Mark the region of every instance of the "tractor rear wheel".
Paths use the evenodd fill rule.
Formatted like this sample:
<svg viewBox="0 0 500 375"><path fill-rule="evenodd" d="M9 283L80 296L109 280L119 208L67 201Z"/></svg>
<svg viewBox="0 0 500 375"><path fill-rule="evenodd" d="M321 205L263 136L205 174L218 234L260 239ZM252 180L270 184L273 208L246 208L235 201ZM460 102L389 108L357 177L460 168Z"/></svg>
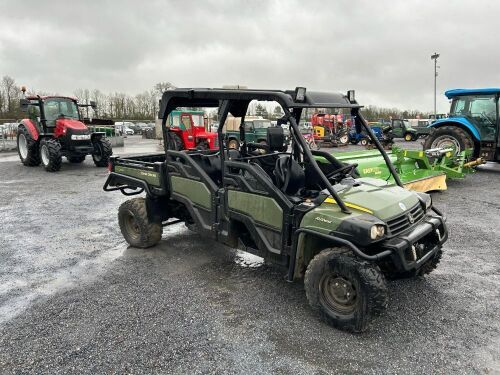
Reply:
<svg viewBox="0 0 500 375"><path fill-rule="evenodd" d="M33 138L29 132L24 126L19 126L17 134L17 147L19 156L22 163L26 166L37 166L41 163L39 149L39 145L37 141L33 139Z"/></svg>
<svg viewBox="0 0 500 375"><path fill-rule="evenodd" d="M177 133L169 132L167 133L168 149L176 151L180 151L184 149L184 145L182 140Z"/></svg>
<svg viewBox="0 0 500 375"><path fill-rule="evenodd" d="M79 156L68 156L68 158L67 158L70 163L74 163L76 164L81 163L85 160L86 156L87 155L81 155Z"/></svg>
<svg viewBox="0 0 500 375"><path fill-rule="evenodd" d="M49 138L45 138L41 140L39 148L40 148L40 154L41 162L46 171L51 172L55 172L60 170L62 164L61 145L57 139Z"/></svg>
<svg viewBox="0 0 500 375"><path fill-rule="evenodd" d="M425 139L424 146L424 150L438 148L453 148L457 154L469 148L474 148L474 143L471 137L467 132L460 128L455 126L444 126L436 129L432 129L430 135Z"/></svg>
<svg viewBox="0 0 500 375"><path fill-rule="evenodd" d="M355 258L349 250L344 248L325 249L315 256L308 265L305 275L304 284L307 298L312 308L318 312L323 320L338 328L354 332L360 332L367 329L373 317L380 314L387 307L388 295L385 279L379 268L375 264Z"/></svg>
<svg viewBox="0 0 500 375"><path fill-rule="evenodd" d="M110 141L106 138L101 138L93 141L94 149L94 153L92 156L94 163L97 167L108 167L109 159L112 154L112 147Z"/></svg>
<svg viewBox="0 0 500 375"><path fill-rule="evenodd" d="M145 198L136 198L123 202L119 208L118 217L120 229L126 241L132 246L140 248L147 248L155 245L161 240L162 232L162 227L161 223L154 223L150 221L147 214L146 203Z"/></svg>

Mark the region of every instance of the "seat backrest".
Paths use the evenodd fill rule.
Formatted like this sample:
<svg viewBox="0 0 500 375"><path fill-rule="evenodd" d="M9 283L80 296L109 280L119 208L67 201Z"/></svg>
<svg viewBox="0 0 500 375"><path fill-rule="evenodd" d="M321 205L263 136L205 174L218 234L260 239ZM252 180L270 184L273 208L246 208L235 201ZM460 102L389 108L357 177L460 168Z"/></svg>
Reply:
<svg viewBox="0 0 500 375"><path fill-rule="evenodd" d="M294 160L291 156L285 156L277 159L276 161L274 173L276 180L276 184L279 189L288 195L295 195L299 193L305 186L305 174L303 169L298 162Z"/></svg>
<svg viewBox="0 0 500 375"><path fill-rule="evenodd" d="M280 126L272 126L267 129L267 141L270 153L271 152L276 151L280 151L283 147L285 140L284 131L282 127Z"/></svg>

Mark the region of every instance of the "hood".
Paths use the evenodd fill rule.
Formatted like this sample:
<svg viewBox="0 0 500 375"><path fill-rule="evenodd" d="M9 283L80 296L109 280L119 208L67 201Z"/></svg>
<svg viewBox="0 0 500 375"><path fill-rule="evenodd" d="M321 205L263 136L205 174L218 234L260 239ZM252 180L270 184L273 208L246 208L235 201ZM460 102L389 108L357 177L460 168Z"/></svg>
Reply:
<svg viewBox="0 0 500 375"><path fill-rule="evenodd" d="M358 186L349 186L338 192L339 196L350 209L362 213L369 213L384 221L402 213L419 203L419 199L415 193L394 185L389 185L386 181L370 178L358 178ZM336 204L333 198L327 198L321 207L328 205Z"/></svg>
<svg viewBox="0 0 500 375"><path fill-rule="evenodd" d="M86 130L87 126L82 122L78 120L66 118L56 119L56 127L58 127L77 130Z"/></svg>

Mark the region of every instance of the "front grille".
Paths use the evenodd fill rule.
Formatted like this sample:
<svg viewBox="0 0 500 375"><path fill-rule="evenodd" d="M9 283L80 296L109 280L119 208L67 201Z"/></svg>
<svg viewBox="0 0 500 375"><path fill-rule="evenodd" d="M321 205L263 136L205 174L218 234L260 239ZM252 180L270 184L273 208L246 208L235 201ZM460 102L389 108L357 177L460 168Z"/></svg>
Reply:
<svg viewBox="0 0 500 375"><path fill-rule="evenodd" d="M422 208L420 203L418 203L409 210L402 214L387 221L387 224L391 235L397 235L403 232L412 226L420 221L424 216L424 212Z"/></svg>

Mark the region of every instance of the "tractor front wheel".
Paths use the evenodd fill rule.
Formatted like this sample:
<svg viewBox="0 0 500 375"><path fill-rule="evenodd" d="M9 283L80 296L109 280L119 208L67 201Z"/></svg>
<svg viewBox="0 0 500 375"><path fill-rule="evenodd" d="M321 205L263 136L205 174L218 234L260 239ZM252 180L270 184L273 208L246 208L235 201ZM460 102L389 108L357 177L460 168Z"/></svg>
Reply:
<svg viewBox="0 0 500 375"><path fill-rule="evenodd" d="M414 139L411 133L406 133L404 136L404 140L408 142L411 141L415 140Z"/></svg>
<svg viewBox="0 0 500 375"><path fill-rule="evenodd" d="M180 136L177 134L173 132L167 132L168 149L176 151L180 151L184 149L184 145L182 140Z"/></svg>
<svg viewBox="0 0 500 375"><path fill-rule="evenodd" d="M112 154L112 147L110 141L106 138L100 138L93 141L94 148L94 152L92 156L94 163L97 167L108 167L109 159Z"/></svg>
<svg viewBox="0 0 500 375"><path fill-rule="evenodd" d="M26 166L37 166L41 163L39 149L39 145L37 141L33 139L33 138L29 132L24 126L19 126L17 134L17 147L19 156L22 163Z"/></svg>
<svg viewBox="0 0 500 375"><path fill-rule="evenodd" d="M155 245L161 240L162 232L162 227L161 223L154 223L150 221L147 214L146 203L145 198L134 198L123 203L119 208L118 217L120 229L126 241L132 246L140 248L147 248Z"/></svg>
<svg viewBox="0 0 500 375"><path fill-rule="evenodd" d="M468 148L474 148L474 143L471 137L467 132L460 128L455 126L444 126L436 129L432 129L430 135L425 139L424 146L424 150L438 148L453 148L455 153L458 154Z"/></svg>
<svg viewBox="0 0 500 375"><path fill-rule="evenodd" d="M57 139L49 138L43 138L40 143L40 154L41 162L46 171L51 172L55 172L60 170L62 164L61 145Z"/></svg>
<svg viewBox="0 0 500 375"><path fill-rule="evenodd" d="M359 142L361 146L366 146L368 145L368 141L367 139L363 139Z"/></svg>
<svg viewBox="0 0 500 375"><path fill-rule="evenodd" d="M373 317L380 314L387 307L388 295L385 279L379 268L375 264L355 258L349 250L344 248L325 249L315 256L308 265L305 275L304 284L307 298L312 308L318 312L324 321L338 328L354 332L361 332L367 329Z"/></svg>

